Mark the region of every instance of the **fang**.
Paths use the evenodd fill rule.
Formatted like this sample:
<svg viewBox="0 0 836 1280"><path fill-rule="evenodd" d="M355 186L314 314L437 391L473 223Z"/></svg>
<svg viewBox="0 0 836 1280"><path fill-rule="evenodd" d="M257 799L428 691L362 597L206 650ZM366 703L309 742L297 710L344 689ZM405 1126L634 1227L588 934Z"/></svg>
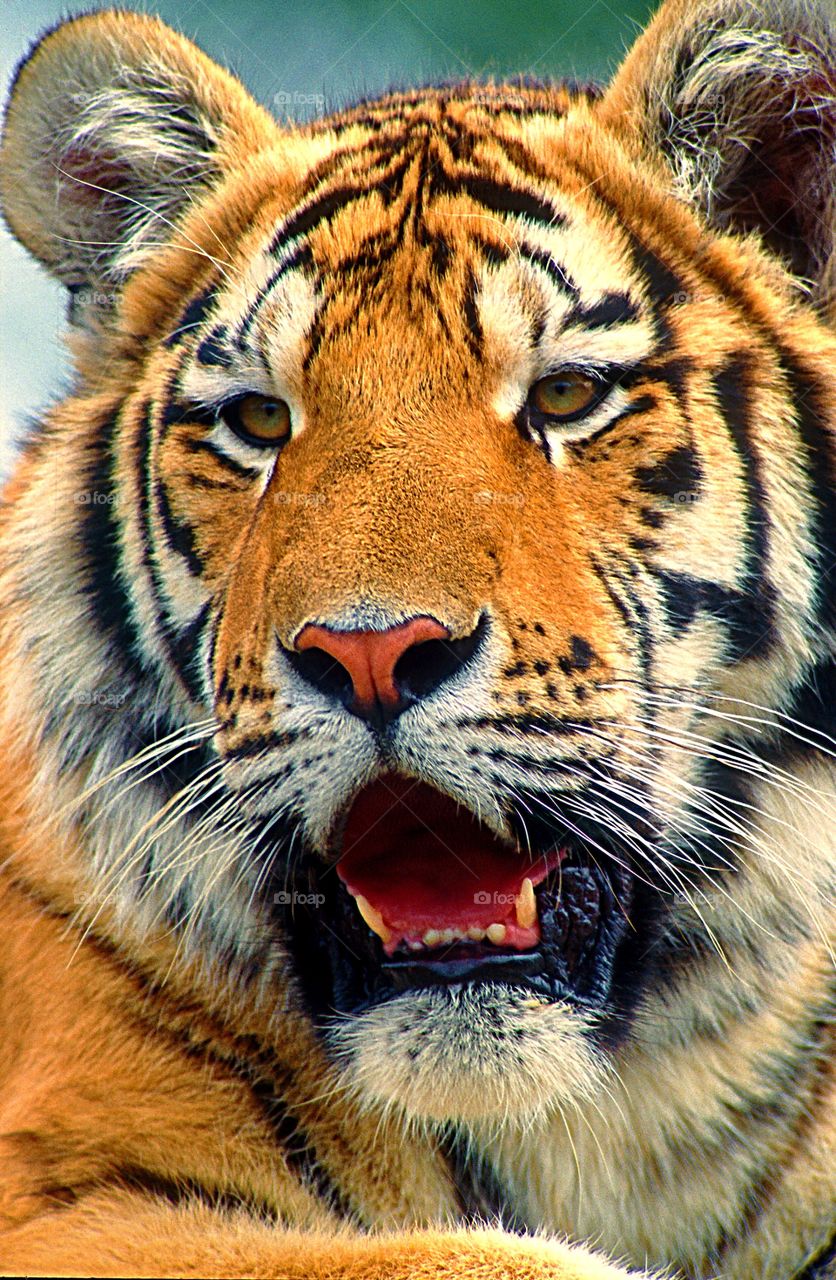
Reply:
<svg viewBox="0 0 836 1280"><path fill-rule="evenodd" d="M519 927L529 929L533 927L537 919L537 908L532 880L527 877L522 881L520 892L516 900L516 919Z"/></svg>

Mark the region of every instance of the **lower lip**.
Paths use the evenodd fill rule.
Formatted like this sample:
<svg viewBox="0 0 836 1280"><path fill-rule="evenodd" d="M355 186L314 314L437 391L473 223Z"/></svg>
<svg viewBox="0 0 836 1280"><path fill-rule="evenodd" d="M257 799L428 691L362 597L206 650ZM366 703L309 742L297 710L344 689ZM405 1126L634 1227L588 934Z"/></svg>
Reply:
<svg viewBox="0 0 836 1280"><path fill-rule="evenodd" d="M479 946L477 954L475 948L468 949L465 944L455 944L436 955L389 958L382 962L381 968L398 990L481 981L516 983L537 977L543 966L543 959L539 950L488 953Z"/></svg>

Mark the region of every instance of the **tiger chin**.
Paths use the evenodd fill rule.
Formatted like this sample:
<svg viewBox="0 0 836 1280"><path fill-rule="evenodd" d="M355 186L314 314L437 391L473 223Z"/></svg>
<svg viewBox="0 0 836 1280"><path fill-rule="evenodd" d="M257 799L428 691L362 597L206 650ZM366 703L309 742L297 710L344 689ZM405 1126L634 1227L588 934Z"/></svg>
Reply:
<svg viewBox="0 0 836 1280"><path fill-rule="evenodd" d="M380 96L302 126L272 119L231 75L154 17L102 11L60 23L23 60L11 92L2 147L2 206L10 230L67 290L73 385L32 427L5 488L0 517L0 1263L4 1274L586 1280L675 1275L684 1280L819 1280L836 1275L833 888L836 877L836 195L836 25L828 2L669 0L607 86L466 83Z"/></svg>

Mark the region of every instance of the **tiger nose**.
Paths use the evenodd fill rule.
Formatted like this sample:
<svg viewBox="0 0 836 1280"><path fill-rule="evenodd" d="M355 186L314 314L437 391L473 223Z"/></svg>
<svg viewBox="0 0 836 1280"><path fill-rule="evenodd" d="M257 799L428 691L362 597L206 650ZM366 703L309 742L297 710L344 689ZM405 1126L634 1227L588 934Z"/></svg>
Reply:
<svg viewBox="0 0 836 1280"><path fill-rule="evenodd" d="M295 654L289 655L297 672L321 692L337 698L355 715L379 725L389 723L422 696L432 691L449 673L449 655L446 651L450 633L436 618L420 616L399 625L383 630L338 631L319 624L307 624L295 640Z"/></svg>

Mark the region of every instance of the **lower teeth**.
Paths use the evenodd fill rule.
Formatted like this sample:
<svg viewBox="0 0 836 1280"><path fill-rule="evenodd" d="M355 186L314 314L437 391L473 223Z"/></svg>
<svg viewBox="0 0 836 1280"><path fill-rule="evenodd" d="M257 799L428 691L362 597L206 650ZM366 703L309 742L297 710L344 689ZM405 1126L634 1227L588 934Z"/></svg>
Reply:
<svg viewBox="0 0 836 1280"><path fill-rule="evenodd" d="M500 945L506 940L507 930L505 924L495 923L485 928L473 926L462 932L448 928L443 930L433 929L427 930L421 939L404 939L404 944L412 951L428 950L461 942L482 942L486 939L495 945Z"/></svg>

